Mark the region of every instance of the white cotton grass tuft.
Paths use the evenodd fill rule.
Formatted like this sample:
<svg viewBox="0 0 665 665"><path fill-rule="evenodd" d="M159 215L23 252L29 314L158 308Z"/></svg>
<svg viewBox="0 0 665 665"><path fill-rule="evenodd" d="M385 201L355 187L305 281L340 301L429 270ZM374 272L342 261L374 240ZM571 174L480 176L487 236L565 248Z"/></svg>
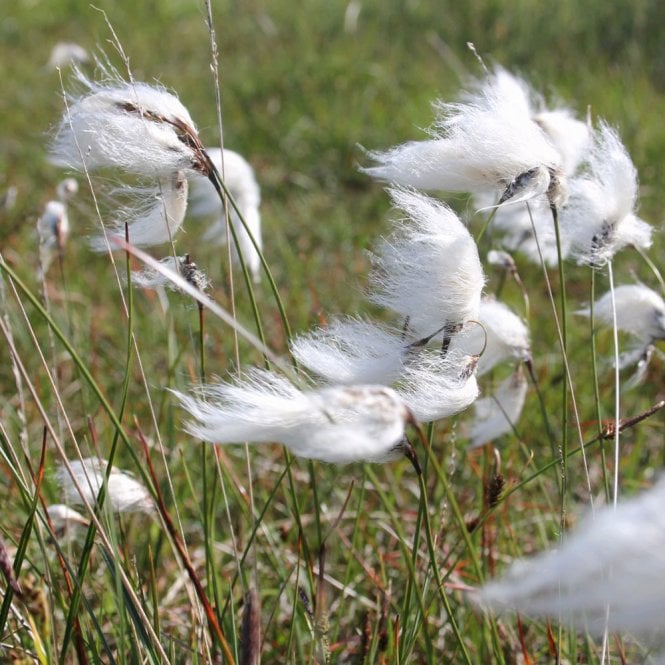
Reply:
<svg viewBox="0 0 665 665"><path fill-rule="evenodd" d="M297 456L332 463L343 464L360 461L383 462L398 458L404 454L404 427L413 417L395 392L388 387L375 385L334 386L302 391L284 377L265 370L253 369L237 382L202 387L200 399L175 392L182 406L193 419L185 428L192 436L213 443L258 443L281 442Z"/></svg>
<svg viewBox="0 0 665 665"><path fill-rule="evenodd" d="M49 201L45 206L44 210L37 222L37 230L39 241L40 270L42 275L46 273L56 257L62 254L70 232L70 226L66 205L60 201Z"/></svg>
<svg viewBox="0 0 665 665"><path fill-rule="evenodd" d="M66 42L60 41L55 44L51 51L47 65L47 69L55 70L63 68L67 66L83 64L90 62L90 57L86 49L82 46L73 42Z"/></svg>
<svg viewBox="0 0 665 665"><path fill-rule="evenodd" d="M405 321L408 331L416 338L428 337L445 326L451 331L470 320L477 319L484 278L476 244L466 227L452 210L444 204L417 192L403 189L389 189L393 204L407 214L391 238L385 240L373 258L375 269L371 276L372 290L369 297L375 303L393 311Z"/></svg>
<svg viewBox="0 0 665 665"><path fill-rule="evenodd" d="M137 175L150 177L169 176L179 171L198 172L208 175L208 169L195 126L188 111L175 95L161 87L144 83L124 80L115 72L103 69L106 79L98 83L89 79L79 70L75 70L77 79L85 94L69 98L67 110L59 125L51 146L50 159L54 164L68 168L91 171L103 168L117 168Z"/></svg>
<svg viewBox="0 0 665 665"><path fill-rule="evenodd" d="M481 446L502 436L513 432L520 418L525 401L528 388L528 383L520 366L502 382L493 394L477 400L474 404L475 416L469 434L471 448Z"/></svg>
<svg viewBox="0 0 665 665"><path fill-rule="evenodd" d="M70 507L64 504L54 504L47 507L47 511L56 536L60 537L66 534L69 530L78 526L86 526L90 523L84 516Z"/></svg>
<svg viewBox="0 0 665 665"><path fill-rule="evenodd" d="M521 201L544 195L557 206L566 201L562 170L562 157L537 123L533 121L528 100L519 84L507 84L503 74L489 77L460 103L436 102L437 119L431 133L434 138L424 141L413 141L384 152L368 153L379 165L362 170L376 178L400 185L421 189L455 192L501 191L499 203Z"/></svg>
<svg viewBox="0 0 665 665"><path fill-rule="evenodd" d="M113 242L114 238L125 240L124 222L128 225L127 230L129 241L132 245L139 247L153 246L171 242L184 221L187 207L188 182L183 172L179 171L171 175L160 177L154 186L146 187L124 187L116 193L128 201L127 207L119 209L116 215L117 223L113 229L90 239L90 247L96 251L114 250L119 248Z"/></svg>
<svg viewBox="0 0 665 665"><path fill-rule="evenodd" d="M478 320L478 324L470 323L460 332L453 339L451 348L462 348L466 354L481 356L478 362L477 374L481 376L492 370L496 365L508 361L527 361L531 359L531 351L529 331L527 325L505 303L489 298L484 298L480 304Z"/></svg>
<svg viewBox="0 0 665 665"><path fill-rule="evenodd" d="M205 273L198 268L189 255L174 257L170 256L163 259L159 262L166 268L179 274L190 284L200 291L205 293L210 287L210 282ZM132 284L138 288L153 289L160 287L167 287L175 291L181 290L163 274L156 270L147 268L141 271L136 271L132 273Z"/></svg>
<svg viewBox="0 0 665 665"><path fill-rule="evenodd" d="M637 366L636 373L630 378L628 388L640 383L646 374L651 359L656 350L654 342L665 339L665 302L659 294L643 284L619 285L614 290L617 329L631 335L636 339L637 345L619 357L619 368L623 369L633 364ZM595 320L608 326L614 326L614 318L611 292L607 292L594 303L594 316ZM590 316L591 308L586 308L576 312L581 315Z"/></svg>
<svg viewBox="0 0 665 665"><path fill-rule="evenodd" d="M59 466L56 472L56 479L62 490L65 498L65 502L69 504L83 504L87 502L93 506L102 487L108 464L105 460L91 457L73 461L69 463L73 473L74 480L65 465ZM115 513L133 512L140 512L149 514L154 511L154 502L147 489L129 474L114 467L111 471L107 485L107 495L105 504L110 506Z"/></svg>
<svg viewBox="0 0 665 665"><path fill-rule="evenodd" d="M617 251L631 244L643 250L652 245L652 227L635 215L638 190L637 172L617 133L603 122L594 134L593 148L588 158L588 172L570 182L570 198L567 205L561 210L560 219L562 232L569 238L571 255L580 263L595 266L601 266L612 260Z"/></svg>
<svg viewBox="0 0 665 665"><path fill-rule="evenodd" d="M665 573L665 480L661 479L653 488L619 504L617 508L606 507L587 517L563 542L557 549L544 553L530 560L515 562L499 580L489 582L473 596L474 600L487 608L497 611L512 609L524 614L583 622L578 627L602 636L604 629L629 631L646 635L662 630L665 613L665 588L662 583Z"/></svg>
<svg viewBox="0 0 665 665"><path fill-rule="evenodd" d="M253 169L246 159L238 153L228 149L208 148L206 151L219 172L231 196L235 202L256 244L262 249L261 221L259 208L261 199L259 186ZM190 183L190 214L195 217L214 216L214 223L203 236L204 241L218 246L225 244L227 239L226 220L224 209L217 192L209 180L200 176L192 176ZM255 283L260 282L261 261L256 248L232 204L228 203L229 219L237 234L240 250Z"/></svg>
<svg viewBox="0 0 665 665"><path fill-rule="evenodd" d="M373 322L350 318L333 320L326 328L319 328L297 337L291 341L291 353L299 365L303 366L327 382L341 384L375 383L387 385L393 383L401 373L409 344L399 330L392 330Z"/></svg>
<svg viewBox="0 0 665 665"><path fill-rule="evenodd" d="M397 392L418 422L431 422L460 413L474 402L478 396L478 386L475 373L477 357L457 353L451 350L446 355L430 350L425 349L410 357L396 386Z"/></svg>

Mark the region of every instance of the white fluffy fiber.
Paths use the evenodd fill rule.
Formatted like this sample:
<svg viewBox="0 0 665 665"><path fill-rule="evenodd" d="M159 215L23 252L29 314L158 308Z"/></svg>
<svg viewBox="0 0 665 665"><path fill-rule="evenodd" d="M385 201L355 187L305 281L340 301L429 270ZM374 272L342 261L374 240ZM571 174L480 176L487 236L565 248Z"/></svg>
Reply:
<svg viewBox="0 0 665 665"><path fill-rule="evenodd" d="M228 149L208 148L206 151L222 176L225 184L238 207L251 234L260 250L262 246L261 221L259 208L261 199L259 186L252 168L245 158L238 153ZM206 177L194 175L190 183L190 214L196 217L209 216L214 217L214 222L203 236L204 241L217 245L226 244L226 222L224 210L219 197L215 189ZM255 282L259 282L261 266L259 255L253 243L233 206L229 203L229 219L236 232L242 255Z"/></svg>
<svg viewBox="0 0 665 665"><path fill-rule="evenodd" d="M107 467L107 462L98 458L86 458L81 461L77 460L70 462L75 482L66 467L62 465L56 470L56 479L62 490L67 503L82 504L84 499L90 504L94 504L102 486ZM146 488L129 474L113 467L108 479L106 500L111 506L114 512L138 512L151 513L154 509L154 503ZM80 493L76 486L80 488Z"/></svg>
<svg viewBox="0 0 665 665"><path fill-rule="evenodd" d="M152 177L195 168L197 158L193 149L180 139L173 123L182 123L196 136L195 126L187 110L175 95L160 87L138 82L127 82L107 72L107 80L100 82L91 81L79 71L77 78L86 90L84 94L70 99L67 110L58 128L50 149L50 160L58 165L79 170L95 170L101 168L119 168L133 173ZM129 106L138 110L127 110Z"/></svg>
<svg viewBox="0 0 665 665"><path fill-rule="evenodd" d="M282 442L297 456L342 464L357 461L382 462L401 456L405 424L410 417L409 412L395 392L387 387L370 385L331 387L301 391L284 378L268 371L254 369L236 383L224 383L203 388L203 400L176 393L183 407L193 418L186 429L193 436L213 443Z"/></svg>
<svg viewBox="0 0 665 665"><path fill-rule="evenodd" d="M527 361L531 356L529 330L525 323L504 303L485 297L481 302L479 310L478 324L469 323L463 331L453 337L452 348L462 349L466 354L475 355L482 354L478 363L477 374L481 376L493 369L496 365L506 361Z"/></svg>
<svg viewBox="0 0 665 665"><path fill-rule="evenodd" d="M408 215L390 239L384 241L374 259L375 269L371 277L373 288L369 296L372 301L395 312L403 321L408 319L408 329L417 338L430 336L446 324L453 326L477 318L484 276L475 242L464 225L450 208L434 199L409 190L391 188L390 193L395 205Z"/></svg>
<svg viewBox="0 0 665 665"><path fill-rule="evenodd" d="M101 235L91 238L89 246L96 251L104 251L108 248L117 249L112 240L114 237L125 240L125 230L121 222L125 220L128 224L129 243L139 247L153 246L173 241L184 220L187 207L187 198L188 184L185 174L181 171L169 176L162 176L154 187L125 187L120 193L131 202L126 208L122 208L117 214L118 223L105 236Z"/></svg>
<svg viewBox="0 0 665 665"><path fill-rule="evenodd" d="M403 366L408 344L403 335L398 330L390 330L376 323L351 318L333 320L327 328L319 328L297 337L291 342L291 352L298 363L328 382L341 384L370 383L390 384L396 380L400 374Z"/></svg>
<svg viewBox="0 0 665 665"><path fill-rule="evenodd" d="M467 95L465 103L439 103L435 105L438 116L432 132L434 139L407 143L386 152L374 152L369 154L379 165L363 170L378 179L419 189L464 192L504 189L525 173L538 171L548 177L538 179L538 187L530 187L528 197L545 194L550 187L550 175L560 173L563 158L531 116L531 111L520 85L507 85L505 77L490 76L475 93Z"/></svg>
<svg viewBox="0 0 665 665"><path fill-rule="evenodd" d="M618 329L627 332L644 341L651 341L665 338L665 303L660 295L646 286L641 284L621 285L615 288L615 298ZM607 292L594 303L594 316L596 320L608 325L613 325L613 316L611 292ZM586 316L590 315L590 308L577 312Z"/></svg>
<svg viewBox="0 0 665 665"><path fill-rule="evenodd" d="M528 388L528 383L520 367L501 383L494 394L479 399L474 403L475 417L470 430L470 447L475 447L485 444L513 431L519 421L524 404Z"/></svg>
<svg viewBox="0 0 665 665"><path fill-rule="evenodd" d="M646 634L653 630L662 632L665 613L665 513L665 481L661 480L651 489L632 499L621 502L616 510L607 507L586 518L559 548L542 554L530 560L515 562L501 579L489 583L480 589L476 599L484 605L495 610L512 608L526 614L581 621L580 629L586 628L598 634L603 632L608 606L609 630L626 630Z"/></svg>
<svg viewBox="0 0 665 665"><path fill-rule="evenodd" d="M562 231L570 241L572 255L581 263L587 263L595 266L602 265L613 258L616 252L630 244L646 250L651 244L652 227L634 214L637 198L637 172L626 150L615 131L603 123L595 133L593 148L588 158L589 172L570 182L570 197L567 205L561 210L560 219Z"/></svg>
<svg viewBox="0 0 665 665"><path fill-rule="evenodd" d="M478 386L475 373L476 358L449 351L444 357L437 351L423 350L411 357L405 366L396 388L398 393L418 421L425 423L454 415L464 410L474 402L478 395Z"/></svg>

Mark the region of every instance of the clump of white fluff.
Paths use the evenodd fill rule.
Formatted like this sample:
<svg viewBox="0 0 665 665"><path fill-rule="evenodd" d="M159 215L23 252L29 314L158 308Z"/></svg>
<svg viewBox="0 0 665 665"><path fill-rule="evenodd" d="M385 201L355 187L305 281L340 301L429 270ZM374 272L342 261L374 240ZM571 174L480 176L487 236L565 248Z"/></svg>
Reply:
<svg viewBox="0 0 665 665"><path fill-rule="evenodd" d="M561 205L565 200L562 157L541 127L533 120L528 98L522 85L499 70L497 74L489 76L459 103L436 102L437 117L430 140L409 142L386 152L369 153L378 165L363 170L377 179L421 189L457 192L502 191L499 202L526 200L546 194L555 205Z"/></svg>
<svg viewBox="0 0 665 665"><path fill-rule="evenodd" d="M652 227L635 215L637 196L637 172L625 148L614 130L603 123L595 133L593 147L588 159L589 172L570 182L570 197L568 203L561 211L560 220L562 232L567 236L571 245L570 253L580 262L599 267L611 260L618 251L629 244L646 250L651 245Z"/></svg>
<svg viewBox="0 0 665 665"><path fill-rule="evenodd" d="M210 283L205 273L197 268L196 264L192 262L190 256L169 257L163 258L160 262L164 267L175 272L180 275L190 284L200 291L204 292L209 289ZM167 287L175 291L179 291L179 288L161 272L149 268L139 271L132 272L132 284L138 288L153 289L159 287Z"/></svg>
<svg viewBox="0 0 665 665"><path fill-rule="evenodd" d="M62 490L67 503L81 504L85 502L93 505L103 485L108 463L100 458L86 458L81 461L77 460L69 462L73 476L63 464L56 470L56 479ZM129 474L114 467L108 479L106 501L116 513L135 512L151 513L154 509L154 502L146 488Z"/></svg>
<svg viewBox="0 0 665 665"><path fill-rule="evenodd" d="M193 418L186 430L193 436L213 443L280 442L287 446L296 456L342 464L358 461L383 462L402 456L405 425L413 417L396 392L387 387L374 385L334 386L302 391L282 376L263 370L254 369L236 383L223 383L202 388L203 400L175 392L183 407Z"/></svg>
<svg viewBox="0 0 665 665"><path fill-rule="evenodd" d="M509 360L516 361L528 361L531 357L531 350L528 326L508 306L501 302L490 298L484 298L480 304L478 320L479 325L471 323L461 332L453 338L452 347L462 349L467 353L473 355L480 355L477 372L481 376L492 370L496 365Z"/></svg>
<svg viewBox="0 0 665 665"><path fill-rule="evenodd" d="M478 387L475 371L477 358L449 351L444 357L438 352L425 349L409 358L409 362L405 366L396 387L397 392L417 420L424 423L455 415L470 406L478 397Z"/></svg>
<svg viewBox="0 0 665 665"><path fill-rule="evenodd" d="M298 363L328 382L341 384L370 383L390 384L396 380L401 372L408 349L408 343L399 331L388 329L378 324L363 320L348 318L333 320L328 327L317 329L296 337L291 344L291 353Z"/></svg>
<svg viewBox="0 0 665 665"><path fill-rule="evenodd" d="M520 366L500 384L495 393L477 400L474 404L475 415L470 432L471 447L476 447L492 441L506 434L513 432L520 418L528 389L528 383Z"/></svg>
<svg viewBox="0 0 665 665"><path fill-rule="evenodd" d="M472 319L477 319L484 276L476 244L465 226L451 209L444 204L419 193L402 189L390 189L390 193L395 205L406 213L406 217L391 238L385 240L374 257L375 270L370 278L373 288L369 296L372 301L395 312L405 321L408 331L418 338L427 337L447 326L450 331Z"/></svg>
<svg viewBox="0 0 665 665"><path fill-rule="evenodd" d="M207 153L219 172L247 227L243 225L232 203L228 204L229 220L236 232L240 251L255 282L260 282L261 261L254 243L262 250L261 218L259 208L261 199L260 190L253 169L246 159L238 153L228 149L208 148ZM200 176L193 176L190 183L190 214L195 217L214 216L214 222L204 235L202 239L215 245L226 244L226 221L224 208L214 187L208 179Z"/></svg>
<svg viewBox="0 0 665 665"><path fill-rule="evenodd" d="M113 241L115 238L125 240L124 220L128 225L129 242L137 247L153 246L173 241L175 235L184 222L187 205L188 182L183 172L179 171L167 177L160 177L157 183L150 187L127 187L120 191L121 195L129 201L129 206L120 209L116 215L117 221L106 235L99 235L90 239L90 247L98 252L117 248Z"/></svg>
<svg viewBox="0 0 665 665"><path fill-rule="evenodd" d="M526 614L584 622L577 627L602 635L606 626L611 630L623 630L646 634L664 629L662 619L665 614L665 590L662 581L665 576L665 514L665 481L661 480L650 490L613 508L609 507L599 510L580 524L557 549L544 553L530 560L515 562L499 580L490 582L480 589L474 599L486 607L496 611L511 609Z"/></svg>
<svg viewBox="0 0 665 665"><path fill-rule="evenodd" d="M50 159L54 164L68 168L91 171L103 168L116 168L139 175L154 177L167 176L182 170L203 171L200 152L186 137L197 137L196 128L188 111L175 95L160 87L139 82L122 80L115 72L104 71L106 78L100 82L91 81L77 69L77 80L85 91L81 96L70 96L66 112L60 123L51 146Z"/></svg>

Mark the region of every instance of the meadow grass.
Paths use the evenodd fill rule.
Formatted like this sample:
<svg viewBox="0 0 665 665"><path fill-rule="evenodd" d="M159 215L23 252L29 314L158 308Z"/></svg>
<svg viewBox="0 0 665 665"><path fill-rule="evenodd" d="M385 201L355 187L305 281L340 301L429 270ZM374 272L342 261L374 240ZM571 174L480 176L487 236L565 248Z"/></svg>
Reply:
<svg viewBox="0 0 665 665"><path fill-rule="evenodd" d="M36 220L64 173L45 161L49 134L63 112L61 81L44 67L54 42L67 39L104 52L122 70L104 15L80 0L19 0L0 14L0 120L0 191L17 186L17 204L0 212L0 354L0 497L5 509L0 532L24 595L18 601L4 583L0 617L0 659L15 662L253 662L247 650L252 621L259 623L262 662L455 663L600 662L600 644L571 627L509 615L496 620L470 605L464 590L500 573L510 560L552 547L561 537L559 445L568 436L565 527L572 527L590 502L572 412L562 414L563 368L542 269L517 260L529 297L534 366L544 404L531 386L517 432L492 447L466 452L468 413L430 426L431 453L416 446L425 474L420 480L408 461L339 467L291 458L280 446L214 448L191 439L183 430L183 414L167 391L265 362L261 353L212 314L184 295L133 290L115 277L140 264L118 252L115 264L88 249L86 236L99 230L93 199L85 181L70 208L72 234L61 265L53 264L43 287L37 278ZM225 144L251 161L261 185L265 254L292 331L301 332L338 314L364 312L369 250L388 230L389 200L382 188L357 170L366 149L383 149L421 135L432 119L431 100L455 97L464 74L481 74L467 41L487 59L524 75L537 89L555 93L583 116L587 108L619 128L640 174L640 216L659 227L662 213L664 65L659 33L663 10L659 2L557 2L474 0L467 2L359 2L357 27L344 29L349 3L274 2L213 2ZM195 119L205 145L219 145L205 6L194 1L104 2L98 3L116 30L136 80L158 80L176 91ZM63 499L53 474L63 455L74 458L100 456L141 479L162 502L174 526L159 513L114 515L101 496L92 528L72 528L67 537L51 538L42 505ZM569 364L584 440L594 440L614 409L611 330L592 336L588 320L572 313L607 289L607 274L568 264L565 279ZM658 414L623 435L620 472L621 494L630 495L650 482L663 466L663 418ZM213 281L212 299L230 310L227 253L200 242L204 225L189 219L177 241L179 253L188 252ZM266 345L288 362L288 333L266 279L254 292ZM622 416L639 415L663 396L662 361L656 358L643 385L622 394ZM587 448L592 495L601 504L608 494L613 472L611 442L597 440ZM637 252L627 249L613 264L617 284L641 279L659 290L655 275ZM523 296L514 282L489 269L486 293L498 293L521 314ZM237 320L257 333L246 285L234 269ZM637 662L647 651L630 639L617 636L611 643L612 662ZM663 239L657 232L650 259L660 267ZM481 258L494 246L491 226L480 242ZM557 308L562 287L556 270L549 271ZM462 213L472 209L465 196L450 201ZM505 483L498 499L488 488Z"/></svg>

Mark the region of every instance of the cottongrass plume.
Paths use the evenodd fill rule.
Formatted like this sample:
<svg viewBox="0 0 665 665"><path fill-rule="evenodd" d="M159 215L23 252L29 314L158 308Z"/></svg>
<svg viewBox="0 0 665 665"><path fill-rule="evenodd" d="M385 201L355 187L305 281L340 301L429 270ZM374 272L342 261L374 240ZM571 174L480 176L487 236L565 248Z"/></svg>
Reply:
<svg viewBox="0 0 665 665"><path fill-rule="evenodd" d="M42 275L47 273L54 259L63 253L65 245L69 236L70 226L66 205L60 201L48 201L45 206L44 210L37 222L37 230L39 241L40 268Z"/></svg>
<svg viewBox="0 0 665 665"><path fill-rule="evenodd" d="M406 143L386 152L373 152L369 155L379 164L362 170L378 179L419 189L458 192L500 191L499 203L521 201L544 195L556 206L562 205L566 198L563 171L563 158L541 127L534 119L524 91L519 84L509 84L501 69L498 75L489 76L459 103L438 102L435 106L437 117L430 140Z"/></svg>
<svg viewBox="0 0 665 665"><path fill-rule="evenodd" d="M397 380L402 370L408 350L408 342L400 331L389 329L377 323L353 318L334 319L327 327L317 329L295 337L291 343L291 353L299 365L303 366L327 382L341 384L374 383L389 384Z"/></svg>
<svg viewBox="0 0 665 665"><path fill-rule="evenodd" d="M418 338L428 337L446 326L443 336L454 331L469 320L477 319L484 278L476 244L466 227L449 207L427 196L405 189L389 189L394 206L404 211L407 215L391 238L384 241L374 259L375 269L371 277L372 287L369 297L373 302L398 314L411 333Z"/></svg>
<svg viewBox="0 0 665 665"><path fill-rule="evenodd" d="M105 79L99 83L88 79L80 70L76 70L76 78L85 91L83 95L70 97L66 112L55 134L50 151L50 161L60 166L89 172L101 169L118 169L149 180L152 186L128 187L121 191L132 203L115 214L113 236L124 237L123 224L128 222L130 242L139 246L150 246L171 241L184 220L187 203L187 174L202 174L214 180L216 172L200 141L196 128L187 110L177 97L163 88L133 81L126 82L114 71L102 68ZM92 247L98 251L108 247L105 236L92 239Z"/></svg>
<svg viewBox="0 0 665 665"><path fill-rule="evenodd" d="M454 415L464 410L476 400L479 391L476 376L477 357L451 352L444 355L437 351L424 350L412 357L406 365L396 386L397 392L417 421L425 423Z"/></svg>
<svg viewBox="0 0 665 665"><path fill-rule="evenodd" d="M544 553L530 560L515 562L501 579L488 583L473 596L475 601L494 611L512 609L529 615L584 622L579 626L601 636L607 626L611 630L626 630L646 635L654 631L662 633L665 613L665 588L662 583L665 573L665 480L661 479L653 488L632 499L620 503L616 509L608 506L586 518L558 549Z"/></svg>
<svg viewBox="0 0 665 665"><path fill-rule="evenodd" d="M403 456L405 426L413 417L396 392L387 387L375 385L335 386L301 391L284 377L265 370L252 369L238 382L206 386L201 389L201 399L174 392L182 406L192 417L186 428L192 436L213 443L258 443L281 442L297 456L340 464L359 461L384 462Z"/></svg>
<svg viewBox="0 0 665 665"><path fill-rule="evenodd" d="M125 187L115 192L128 203L115 213L116 221L111 226L110 232L91 238L89 244L94 251L104 251L109 247L116 250L113 238L125 240L125 222L128 226L127 231L130 243L139 247L149 247L173 241L176 233L183 224L187 207L188 182L183 172L179 171L169 176L159 177L154 185L148 186Z"/></svg>
<svg viewBox="0 0 665 665"><path fill-rule="evenodd" d="M528 388L528 382L520 365L516 370L502 382L493 394L477 400L474 404L475 416L470 429L470 447L476 447L495 440L506 434L512 433L520 418L525 401Z"/></svg>
<svg viewBox="0 0 665 665"><path fill-rule="evenodd" d="M190 255L174 257L170 256L163 259L160 262L164 267L179 274L190 284L200 291L205 293L210 287L210 282L206 274L201 270L197 266L191 259ZM178 287L159 271L147 268L141 271L136 271L132 273L132 284L138 288L153 289L160 287L167 287L175 291L181 291Z"/></svg>
<svg viewBox="0 0 665 665"><path fill-rule="evenodd" d="M474 355L480 355L477 372L479 376L488 373L498 364L508 361L527 361L531 359L531 349L528 326L508 306L501 302L490 298L484 298L481 302L479 310L478 325L468 325L465 330L454 337L452 344L453 348L462 348L468 353Z"/></svg>
<svg viewBox="0 0 665 665"><path fill-rule="evenodd" d="M645 250L651 246L652 227L635 215L637 196L637 172L616 131L603 122L594 134L593 148L588 158L589 172L570 182L570 198L568 204L562 209L560 217L562 231L570 240L570 252L579 262L595 266L602 266L612 259L617 251L630 244Z"/></svg>
<svg viewBox="0 0 665 665"><path fill-rule="evenodd" d="M224 183L239 209L252 237L261 250L262 246L261 221L259 209L261 199L260 190L253 169L246 159L238 153L228 149L208 148L206 152L222 176ZM190 183L190 214L195 217L208 216L214 217L214 223L203 236L203 241L218 245L226 244L227 237L225 212L219 196L209 180L199 176L192 176ZM260 281L261 262L259 254L233 205L228 203L229 220L236 232L241 253L255 283Z"/></svg>
<svg viewBox="0 0 665 665"><path fill-rule="evenodd" d="M79 96L70 96L67 110L60 123L51 146L50 159L54 164L67 168L92 171L103 168L117 168L137 175L150 177L169 176L183 170L208 174L208 169L194 123L188 111L175 95L161 87L133 81L126 82L115 72L104 69L105 80L98 82L88 79L80 70L76 70L76 79L86 92Z"/></svg>
<svg viewBox="0 0 665 665"><path fill-rule="evenodd" d="M643 284L618 285L613 292L616 306L616 320L617 328L633 336L637 341L636 347L621 356L619 365L622 369L637 362L637 371L630 382L633 386L643 379L655 348L654 342L665 339L665 303L660 295ZM594 316L597 321L609 326L613 326L614 318L611 292L607 292L594 303ZM576 312L589 317L591 311L589 307Z"/></svg>
<svg viewBox="0 0 665 665"><path fill-rule="evenodd" d="M56 472L56 479L63 492L66 503L81 504L85 502L94 505L98 494L103 485L107 467L107 461L93 457L69 462L74 478L64 465L59 466ZM154 509L153 499L146 488L129 474L114 467L108 479L106 505L110 505L115 513L133 512L152 513Z"/></svg>
<svg viewBox="0 0 665 665"><path fill-rule="evenodd" d="M69 530L77 525L84 526L89 524L88 520L78 512L65 504L54 504L47 507L47 512L54 530L56 537L61 537L67 534Z"/></svg>

